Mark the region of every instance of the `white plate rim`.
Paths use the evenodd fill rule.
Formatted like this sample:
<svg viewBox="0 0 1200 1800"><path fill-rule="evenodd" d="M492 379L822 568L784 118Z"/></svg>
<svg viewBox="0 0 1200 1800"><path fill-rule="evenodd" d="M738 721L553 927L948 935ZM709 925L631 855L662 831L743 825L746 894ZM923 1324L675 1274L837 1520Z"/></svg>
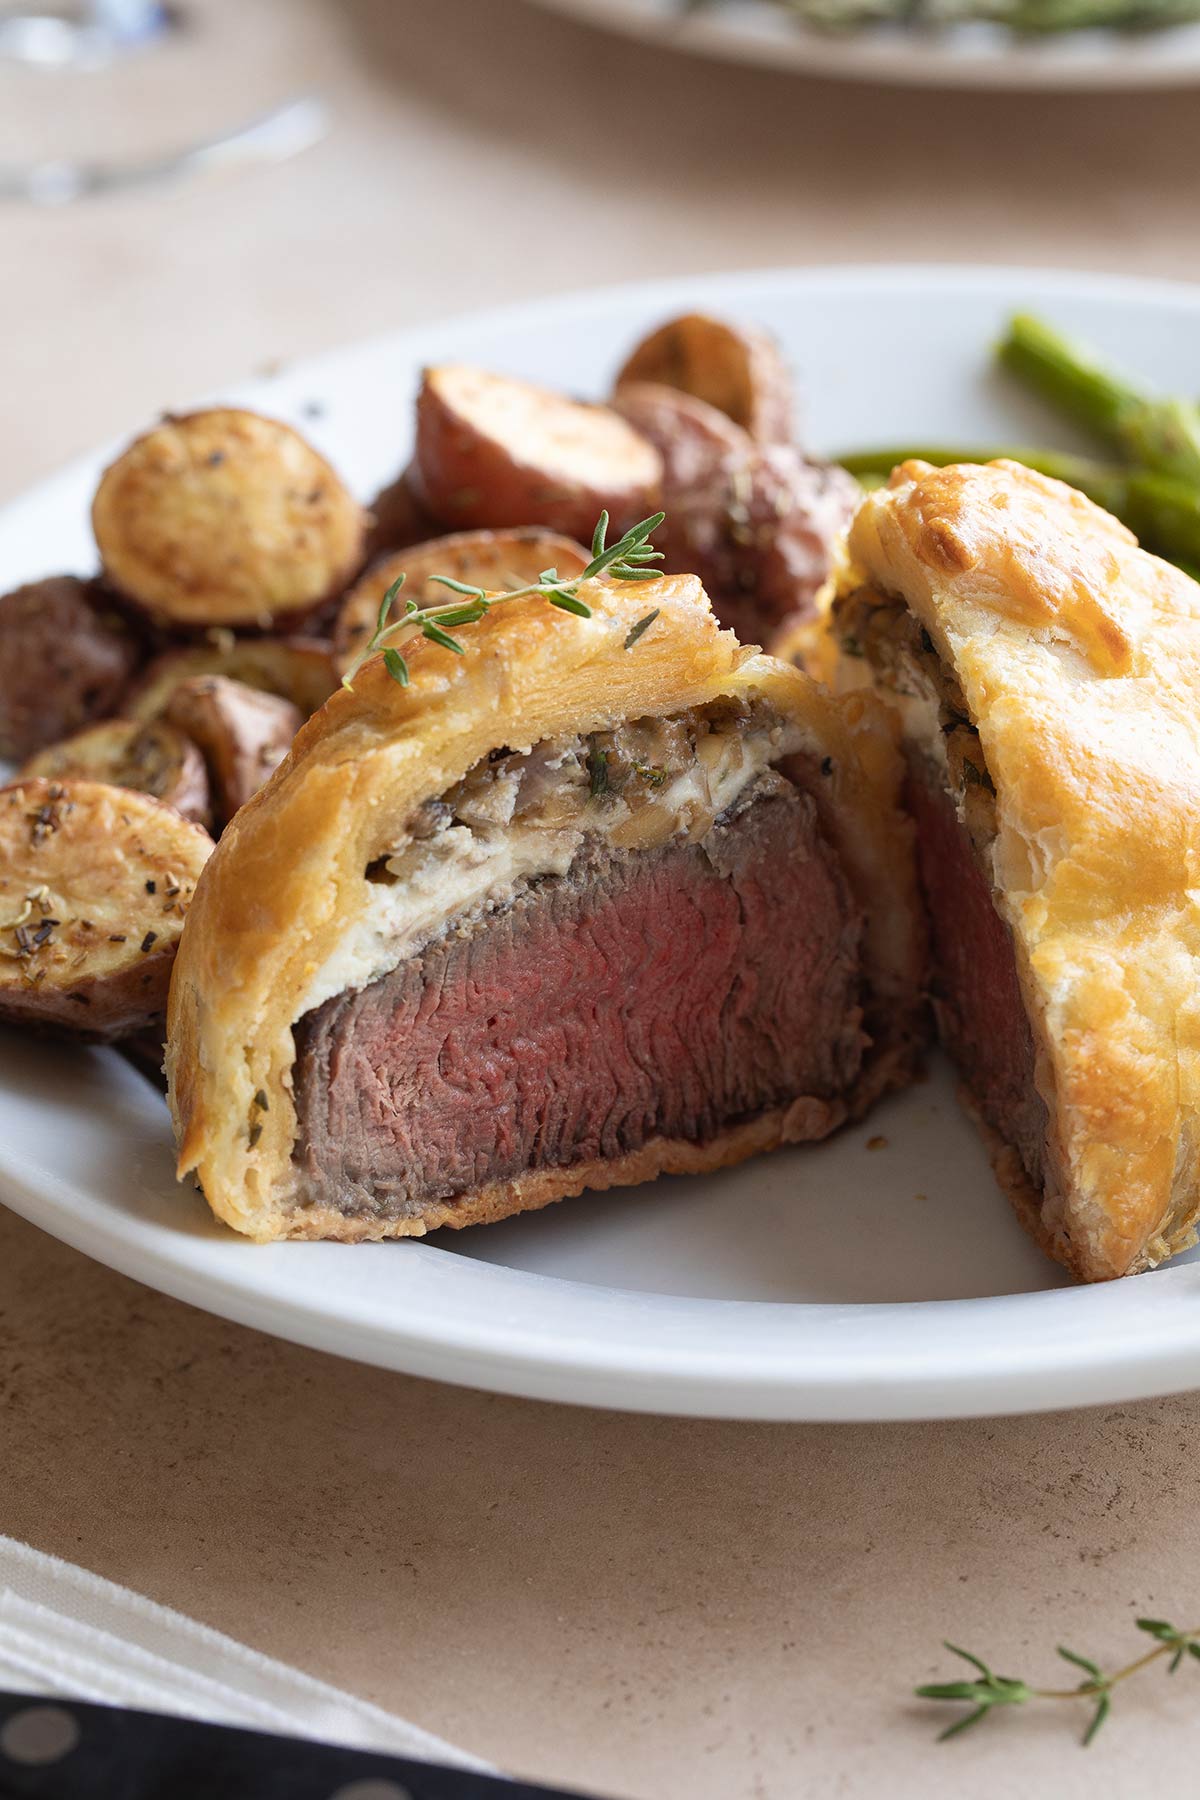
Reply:
<svg viewBox="0 0 1200 1800"><path fill-rule="evenodd" d="M534 0L545 9L596 28L678 51L814 76L906 86L1025 91L1122 91L1187 87L1200 81L1200 23L1187 23L1140 35L1101 28L1022 42L997 27L969 23L921 33L902 27L875 27L841 37L808 28L781 15L764 0L734 0L709 14L683 18L671 12L672 0Z"/></svg>
<svg viewBox="0 0 1200 1800"><path fill-rule="evenodd" d="M313 1347L410 1373L516 1394L636 1410L750 1419L863 1420L972 1416L1114 1402L1183 1389L1200 1380L1200 1265L1181 1266L1102 1288L1068 1288L1002 1297L1006 1316L1021 1318L1020 1342L998 1359L963 1363L960 1323L985 1316L1000 1302L981 1299L855 1305L671 1299L674 1342L647 1347L601 1334L585 1342L570 1321L582 1293L591 1307L645 1310L647 1296L489 1266L486 1279L518 1309L533 1285L552 1299L550 1320L537 1328L510 1315L499 1338L494 1323L465 1311L451 1317L418 1305L406 1318L363 1316L348 1336L344 1316L311 1301L301 1306L272 1287L267 1260L325 1251L328 1246L234 1247L248 1258L230 1275L225 1237L192 1243L191 1264L132 1214L107 1212L0 1140L0 1177L12 1209L97 1260L205 1310ZM466 316L480 332L638 306L647 314L689 304L753 305L747 294L845 288L993 293L1035 283L1042 292L1182 308L1200 318L1200 287L1174 281L1029 268L854 264L666 278L520 303ZM465 322L462 318L409 329L304 360L305 377L316 383L342 358L413 345L423 359L452 343ZM851 1316L865 1309L896 1328L892 1360L886 1372L841 1341ZM1 520L96 468L98 453L84 455L4 508ZM433 1247L412 1245L408 1302L420 1299ZM266 405L262 378L222 392ZM1053 1346L1053 1381L1048 1383L1046 1356Z"/></svg>

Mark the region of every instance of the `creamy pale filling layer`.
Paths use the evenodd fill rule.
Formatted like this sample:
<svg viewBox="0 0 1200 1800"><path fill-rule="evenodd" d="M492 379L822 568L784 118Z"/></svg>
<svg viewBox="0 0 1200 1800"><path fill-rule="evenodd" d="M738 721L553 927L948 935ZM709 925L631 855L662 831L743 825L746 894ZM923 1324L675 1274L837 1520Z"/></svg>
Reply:
<svg viewBox="0 0 1200 1800"><path fill-rule="evenodd" d="M967 828L983 867L989 875L997 828L995 794L978 735L955 676L939 656L930 638L902 600L862 585L836 597L831 615L842 653L839 665L840 687L873 684L887 691L888 702L899 713L906 744L935 770L938 780L954 801L960 823Z"/></svg>
<svg viewBox="0 0 1200 1800"><path fill-rule="evenodd" d="M303 1015L334 995L375 982L445 931L509 901L530 880L566 873L589 835L604 839L615 849L649 849L670 841L698 842L768 766L806 747L803 731L767 709L722 702L672 718L638 720L613 731L541 742L528 751L496 751L443 796L426 802L410 819L403 837L367 872L362 909L335 951L313 976L296 1012Z"/></svg>

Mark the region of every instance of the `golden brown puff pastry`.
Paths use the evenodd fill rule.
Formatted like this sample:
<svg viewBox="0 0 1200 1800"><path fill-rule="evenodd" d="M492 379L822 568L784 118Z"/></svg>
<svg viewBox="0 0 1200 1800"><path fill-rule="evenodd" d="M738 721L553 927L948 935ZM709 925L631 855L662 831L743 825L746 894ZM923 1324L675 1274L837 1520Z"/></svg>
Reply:
<svg viewBox="0 0 1200 1800"><path fill-rule="evenodd" d="M911 1073L921 1029L922 956L909 825L897 805L902 765L889 712L868 694L836 700L797 671L745 649L719 628L696 580L587 584L588 620L554 610L535 597L508 601L463 633L463 656L417 641L404 688L374 659L302 729L287 760L228 827L195 897L172 986L167 1061L181 1177L194 1170L216 1214L252 1237L374 1239L496 1219L582 1191L724 1165L783 1143L821 1136ZM630 644L631 629L653 611L655 620Z"/></svg>
<svg viewBox="0 0 1200 1800"><path fill-rule="evenodd" d="M935 469L912 462L866 500L853 525L833 618L846 672L871 675L904 715L922 883L930 909L940 1022L989 1138L997 1170L1026 1225L1051 1254L1086 1280L1145 1270L1193 1242L1200 1203L1200 917L1200 586L1139 548L1129 531L1078 493L1012 462Z"/></svg>

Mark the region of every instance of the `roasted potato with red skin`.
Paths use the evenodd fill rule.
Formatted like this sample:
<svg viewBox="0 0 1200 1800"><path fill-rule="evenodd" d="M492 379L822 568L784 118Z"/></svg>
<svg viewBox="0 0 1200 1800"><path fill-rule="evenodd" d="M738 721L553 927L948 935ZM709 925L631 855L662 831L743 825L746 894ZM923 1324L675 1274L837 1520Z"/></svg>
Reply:
<svg viewBox="0 0 1200 1800"><path fill-rule="evenodd" d="M242 409L220 408L168 417L134 441L103 474L92 506L93 527L107 578L118 592L157 622L177 631L199 631L213 625L266 629L301 618L344 587L361 566L367 519L328 462L291 426Z"/></svg>
<svg viewBox="0 0 1200 1800"><path fill-rule="evenodd" d="M761 446L717 409L692 396L656 383L630 382L617 389L613 404L658 447L663 460L663 506L667 518L653 536L668 573L696 573L703 581L717 616L744 640L773 648L780 631L811 612L818 590L828 575L833 546L861 497L856 483L838 467L808 462L792 445Z"/></svg>
<svg viewBox="0 0 1200 1800"><path fill-rule="evenodd" d="M753 454L753 439L719 409L681 390L655 382L625 382L615 391L611 406L658 449L663 465L662 494L664 508L674 494L694 488L698 483L710 481L730 458L749 459Z"/></svg>
<svg viewBox="0 0 1200 1800"><path fill-rule="evenodd" d="M415 474L419 496L435 516L454 529L538 525L590 542L599 514L607 509L616 536L656 509L662 470L657 451L608 407L584 404L526 382L455 364L427 370L418 396Z"/></svg>
<svg viewBox="0 0 1200 1800"><path fill-rule="evenodd" d="M371 502L368 509L370 520L364 551L364 563L368 568L381 557L399 549L424 542L439 533L440 525L417 492L415 472L408 466L395 480L382 489Z"/></svg>
<svg viewBox="0 0 1200 1800"><path fill-rule="evenodd" d="M148 654L140 636L106 597L99 583L58 575L22 586L0 597L0 755L19 760L115 711L133 676Z"/></svg>
<svg viewBox="0 0 1200 1800"><path fill-rule="evenodd" d="M565 580L580 574L590 560L590 553L571 538L533 528L503 532L483 530L453 534L425 542L384 559L363 576L344 601L334 632L334 654L339 670L345 671L376 630L379 610L388 588L403 574L403 599L423 604L454 603L453 592L430 581L434 575L446 575L469 585L495 592L536 582L543 571L553 566Z"/></svg>
<svg viewBox="0 0 1200 1800"><path fill-rule="evenodd" d="M639 343L620 370L615 385L618 389L627 382L649 382L661 384L691 395L718 410L762 444L792 442L795 402L791 374L776 343L767 332L751 327L735 326L707 315L693 313L666 322Z"/></svg>
<svg viewBox="0 0 1200 1800"><path fill-rule="evenodd" d="M127 697L121 711L130 718L146 720L161 714L180 683L202 676L223 675L266 693L277 694L291 701L306 718L320 707L337 686L337 675L328 643L311 637L234 639L230 633L225 641L167 650L149 664Z"/></svg>
<svg viewBox="0 0 1200 1800"><path fill-rule="evenodd" d="M218 674L187 680L173 689L164 718L199 746L207 766L216 816L222 828L265 782L285 756L304 719L299 709L286 699Z"/></svg>
<svg viewBox="0 0 1200 1800"><path fill-rule="evenodd" d="M655 536L667 572L691 572L702 580L718 619L744 641L772 648L781 635L814 610L817 595L830 571L834 545L862 499L857 483L838 466L807 461L793 446L751 446L748 455L727 457L695 484L670 489L665 496L667 519Z"/></svg>
<svg viewBox="0 0 1200 1800"><path fill-rule="evenodd" d="M198 876L214 845L207 833L167 805L142 793L86 780L49 781L35 777L0 789L0 1019L110 1041L144 1030L164 1015L175 949Z"/></svg>
<svg viewBox="0 0 1200 1800"><path fill-rule="evenodd" d="M42 777L54 781L78 777L147 793L169 805L194 822L207 826L210 822L209 782L203 757L193 741L164 720L138 721L111 719L92 726L36 754L21 768L20 777Z"/></svg>

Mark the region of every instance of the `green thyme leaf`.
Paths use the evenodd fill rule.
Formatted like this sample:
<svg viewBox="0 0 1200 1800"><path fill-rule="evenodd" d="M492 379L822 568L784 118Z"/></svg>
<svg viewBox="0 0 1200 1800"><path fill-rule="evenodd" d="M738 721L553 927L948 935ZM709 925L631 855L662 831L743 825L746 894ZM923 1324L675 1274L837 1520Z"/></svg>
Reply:
<svg viewBox="0 0 1200 1800"><path fill-rule="evenodd" d="M377 631L382 630L386 624L395 601L407 579L403 571L387 589L380 604L377 621Z"/></svg>
<svg viewBox="0 0 1200 1800"><path fill-rule="evenodd" d="M972 1653L954 1644L948 1640L943 1640L944 1647L960 1658L966 1661L977 1669L983 1677L990 1680L993 1673L983 1661Z"/></svg>
<svg viewBox="0 0 1200 1800"><path fill-rule="evenodd" d="M489 609L486 600L478 600L462 607L438 609L436 618L433 622L437 627L442 628L472 623L483 617Z"/></svg>
<svg viewBox="0 0 1200 1800"><path fill-rule="evenodd" d="M964 1732L984 1718L989 1709L988 1705L984 1704L944 1729L938 1734L937 1742L944 1742Z"/></svg>
<svg viewBox="0 0 1200 1800"><path fill-rule="evenodd" d="M1111 1709L1111 1701L1108 1692L1103 1692L1100 1697L1092 1718L1084 1734L1082 1741L1084 1747L1090 1746L1108 1716Z"/></svg>
<svg viewBox="0 0 1200 1800"><path fill-rule="evenodd" d="M482 601L486 600L486 590L474 585L464 583L454 578L441 575L433 575L428 578L430 583L442 586L454 592L476 600Z"/></svg>
<svg viewBox="0 0 1200 1800"><path fill-rule="evenodd" d="M1099 1667L1091 1660L1063 1646L1057 1646L1057 1653L1060 1657L1083 1670L1096 1680L1102 1679L1102 1673Z"/></svg>
<svg viewBox="0 0 1200 1800"><path fill-rule="evenodd" d="M976 1723L988 1711L999 1706L1013 1707L1034 1701L1061 1702L1095 1702L1081 1743L1090 1746L1111 1712L1113 1688L1161 1658L1168 1658L1167 1673L1175 1673L1186 1656L1200 1660L1200 1630L1182 1630L1162 1619L1140 1618L1135 1621L1137 1628L1156 1640L1156 1648L1108 1674L1094 1660L1063 1645L1056 1646L1058 1656L1083 1672L1087 1679L1072 1688L1035 1687L1023 1680L995 1674L979 1656L947 1641L944 1646L978 1672L978 1679L924 1684L914 1691L919 1697L939 1702L969 1704L973 1710L941 1733L941 1738L956 1735Z"/></svg>
<svg viewBox="0 0 1200 1800"><path fill-rule="evenodd" d="M594 744L590 746L587 759L590 793L593 798L600 798L609 791L610 782L609 778L608 753L601 747Z"/></svg>
<svg viewBox="0 0 1200 1800"><path fill-rule="evenodd" d="M427 618L422 622L421 629L426 639L454 652L460 655L465 654L464 648L460 642L445 631L431 618Z"/></svg>
<svg viewBox="0 0 1200 1800"><path fill-rule="evenodd" d="M588 618L592 617L592 609L570 592L562 589L557 589L548 594L549 604L579 617Z"/></svg>
<svg viewBox="0 0 1200 1800"><path fill-rule="evenodd" d="M624 647L627 651L633 647L659 616L660 608L655 608L634 624L628 632L624 641Z"/></svg>

